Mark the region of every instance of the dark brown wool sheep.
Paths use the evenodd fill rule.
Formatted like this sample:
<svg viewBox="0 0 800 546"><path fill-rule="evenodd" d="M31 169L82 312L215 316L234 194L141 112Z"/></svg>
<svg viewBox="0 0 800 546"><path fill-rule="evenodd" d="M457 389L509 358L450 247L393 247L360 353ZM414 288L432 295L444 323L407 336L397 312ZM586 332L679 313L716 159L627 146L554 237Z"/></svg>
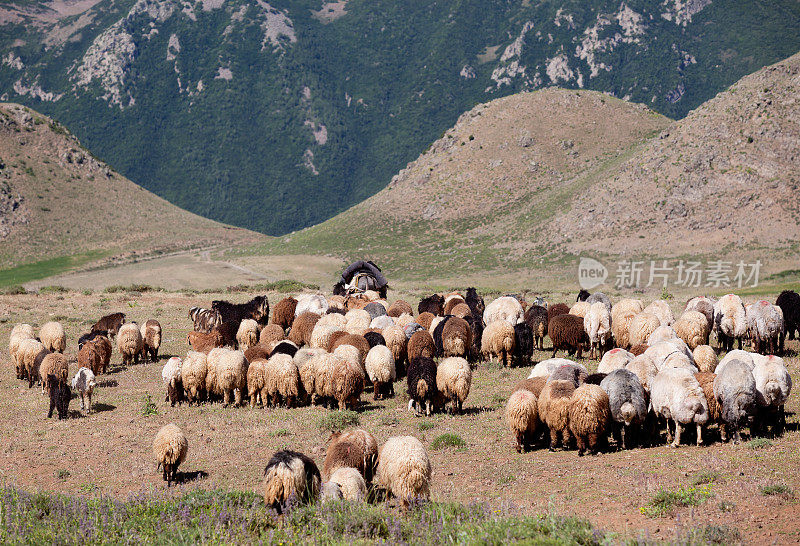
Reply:
<svg viewBox="0 0 800 546"><path fill-rule="evenodd" d="M426 416L430 416L436 399L438 398L438 393L436 381L437 367L432 358L426 357L415 357L410 360L407 371L407 386L409 398L414 401L419 411L421 411L424 403Z"/></svg>
<svg viewBox="0 0 800 546"><path fill-rule="evenodd" d="M96 349L101 357L101 372L105 374L110 364L111 357L113 353L113 347L109 339L105 335L95 336L94 342Z"/></svg>
<svg viewBox="0 0 800 546"><path fill-rule="evenodd" d="M781 336L780 343L780 350L783 350L785 336L787 335L790 340L794 339L796 332L800 331L800 295L796 292L792 290L783 290L777 299L775 305L781 308L784 317L785 333Z"/></svg>
<svg viewBox="0 0 800 546"><path fill-rule="evenodd" d="M452 316L445 322L442 333L442 356L447 357L455 356L468 358L472 345L472 331L467 321L458 317Z"/></svg>
<svg viewBox="0 0 800 546"><path fill-rule="evenodd" d="M364 334L364 337L367 341L370 347L370 349L377 345L382 345L386 346L386 342L381 332L373 329L371 329Z"/></svg>
<svg viewBox="0 0 800 546"><path fill-rule="evenodd" d="M346 335L338 337L332 346L330 352L333 352L338 347L342 345L350 345L355 347L359 352L360 362L363 363L370 348L369 344L364 336L353 334L346 334Z"/></svg>
<svg viewBox="0 0 800 546"><path fill-rule="evenodd" d="M514 325L515 344L513 356L516 366L524 366L530 364L534 349L534 336L531 327L525 322Z"/></svg>
<svg viewBox="0 0 800 546"><path fill-rule="evenodd" d="M527 390L533 393L538 398L547 382L547 377L535 377L522 380L515 386L512 392L518 390L522 389Z"/></svg>
<svg viewBox="0 0 800 546"><path fill-rule="evenodd" d="M71 397L71 390L66 380L50 373L44 379L50 398L50 405L48 414L48 418L52 417L54 409L57 410L59 420L68 419L68 408Z"/></svg>
<svg viewBox="0 0 800 546"><path fill-rule="evenodd" d="M420 330L422 331L415 332L409 340L407 347L407 357L408 361L418 357L433 358L435 355L435 345L432 337L427 330Z"/></svg>
<svg viewBox="0 0 800 546"><path fill-rule="evenodd" d="M429 312L423 312L416 318L416 323L423 327L425 330L429 330L431 324L436 316Z"/></svg>
<svg viewBox="0 0 800 546"><path fill-rule="evenodd" d="M472 316L472 311L466 303L460 303L454 306L453 306L451 310L451 314L460 318L465 318L468 316Z"/></svg>
<svg viewBox="0 0 800 546"><path fill-rule="evenodd" d="M223 337L218 330L215 329L208 333L196 331L189 332L187 339L190 346L196 351L208 354L212 349L225 346Z"/></svg>
<svg viewBox="0 0 800 546"><path fill-rule="evenodd" d="M547 308L548 325L549 327L549 321L553 319L554 317L559 315L568 314L570 309L566 304L562 303L558 303Z"/></svg>
<svg viewBox="0 0 800 546"><path fill-rule="evenodd" d="M466 290L465 302L470 308L472 315L477 318L482 318L485 310L485 303L483 298L479 295L474 287L471 287Z"/></svg>
<svg viewBox="0 0 800 546"><path fill-rule="evenodd" d="M288 339L294 343L299 347L310 343L312 332L320 316L315 313L306 311L297 316L294 321L291 329L289 333Z"/></svg>
<svg viewBox="0 0 800 546"><path fill-rule="evenodd" d="M576 358L580 359L583 350L589 346L589 338L585 331L582 318L575 315L565 314L554 317L549 321L548 328L548 334L553 344L553 353L552 357L554 358L558 350L565 350L571 356L577 352Z"/></svg>
<svg viewBox="0 0 800 546"><path fill-rule="evenodd" d="M706 426L710 425L712 423L721 423L721 408L714 394L714 381L716 377L716 373L702 372L694 374L702 389L708 406L708 419Z"/></svg>
<svg viewBox="0 0 800 546"><path fill-rule="evenodd" d="M534 349L543 350L543 342L544 338L547 334L548 322L548 311L545 307L537 305L533 305L524 313L524 320L531 328L534 340Z"/></svg>
<svg viewBox="0 0 800 546"><path fill-rule="evenodd" d="M269 304L267 296L256 296L246 303L238 304L234 304L224 300L216 300L212 301L212 308L218 311L222 318L222 323L230 323L234 325L234 331L238 331L239 324L245 319L253 319L262 326L266 324L269 314Z"/></svg>
<svg viewBox="0 0 800 546"><path fill-rule="evenodd" d="M422 314L426 312L433 314L435 316L442 316L444 313L444 297L438 294L434 294L426 298L422 299L418 305L418 314Z"/></svg>
<svg viewBox="0 0 800 546"><path fill-rule="evenodd" d="M99 375L103 369L101 356L97 348L94 340L84 343L77 356L77 365L79 369L83 367L89 368L95 375Z"/></svg>
<svg viewBox="0 0 800 546"><path fill-rule="evenodd" d="M292 297L286 297L278 302L274 307L270 323L279 326L285 331L292 327L295 317L295 312L298 301Z"/></svg>
<svg viewBox="0 0 800 546"><path fill-rule="evenodd" d="M92 326L91 331L106 331L110 337L116 336L117 333L121 325L125 323L125 314L120 312L111 314L102 317Z"/></svg>
<svg viewBox="0 0 800 546"><path fill-rule="evenodd" d="M261 331L259 335L259 344L266 346L273 341L279 341L286 338L286 334L282 327L276 324L267 324Z"/></svg>
<svg viewBox="0 0 800 546"><path fill-rule="evenodd" d="M335 348L334 345L338 339L347 335L349 333L343 330L338 330L340 331L331 332L328 337L328 341L326 347L321 347L328 352L332 353Z"/></svg>
<svg viewBox="0 0 800 546"><path fill-rule="evenodd" d="M375 437L367 431L359 429L345 432L333 432L329 439L323 467L323 479L328 480L331 474L339 468L356 468L368 483L372 480L377 463L378 453L378 446Z"/></svg>
<svg viewBox="0 0 800 546"><path fill-rule="evenodd" d="M250 363L260 359L265 360L269 359L270 353L268 347L260 343L250 347L246 350L244 352L245 359Z"/></svg>
<svg viewBox="0 0 800 546"><path fill-rule="evenodd" d="M444 308L444 315L449 315L453 314L453 310L456 306L461 304L466 305L465 300L459 296L455 296L446 301Z"/></svg>
<svg viewBox="0 0 800 546"><path fill-rule="evenodd" d="M388 307L387 314L391 317L396 318L405 313L413 316L413 310L410 304L403 300L397 300Z"/></svg>
<svg viewBox="0 0 800 546"><path fill-rule="evenodd" d="M638 344L631 347L630 351L634 356L638 356L642 354L648 349L648 345L646 344Z"/></svg>

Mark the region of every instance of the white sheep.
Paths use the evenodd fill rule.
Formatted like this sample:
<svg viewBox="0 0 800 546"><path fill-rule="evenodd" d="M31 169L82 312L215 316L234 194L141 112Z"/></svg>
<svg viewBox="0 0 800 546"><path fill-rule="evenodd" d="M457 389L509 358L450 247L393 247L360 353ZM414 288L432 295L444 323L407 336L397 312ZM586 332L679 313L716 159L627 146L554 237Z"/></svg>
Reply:
<svg viewBox="0 0 800 546"><path fill-rule="evenodd" d="M588 374L588 372L582 364L563 358L550 358L542 361L535 365L528 377L528 379L532 379L536 377L540 377L549 378L556 369L563 365L569 365L579 368Z"/></svg>
<svg viewBox="0 0 800 546"><path fill-rule="evenodd" d="M243 319L240 324L236 335L236 339L240 349L243 351L259 343L259 330L258 323L252 319Z"/></svg>
<svg viewBox="0 0 800 546"><path fill-rule="evenodd" d="M87 413L91 413L91 399L93 391L96 386L95 374L88 368L82 366L78 371L72 380L72 389L79 393L81 397L81 410L85 409Z"/></svg>
<svg viewBox="0 0 800 546"><path fill-rule="evenodd" d="M698 346L707 344L710 331L707 318L702 312L694 310L690 310L684 312L678 320L674 323L675 334L686 343L689 348L693 350Z"/></svg>
<svg viewBox="0 0 800 546"><path fill-rule="evenodd" d="M166 388L166 394L165 401L169 401L172 407L181 401L183 397L182 366L182 360L178 357L171 357L166 363L162 369L162 379Z"/></svg>
<svg viewBox="0 0 800 546"><path fill-rule="evenodd" d="M646 342L650 346L655 344L661 341L665 341L677 338L677 335L675 331L672 326L661 325L657 328L651 333Z"/></svg>
<svg viewBox="0 0 800 546"><path fill-rule="evenodd" d="M28 376L24 365L20 366L20 365L17 355L21 342L26 339L35 339L35 334L32 326L28 324L16 324L12 330L9 340L9 352L17 370L17 379L24 379Z"/></svg>
<svg viewBox="0 0 800 546"><path fill-rule="evenodd" d="M764 354L773 354L778 351L781 337L785 332L783 314L780 308L764 300L746 306L745 312L749 336L752 342L753 348L756 352Z"/></svg>
<svg viewBox="0 0 800 546"><path fill-rule="evenodd" d="M674 315L668 303L663 300L654 300L641 312L654 314L659 320L661 326L671 326L675 320Z"/></svg>
<svg viewBox="0 0 800 546"><path fill-rule="evenodd" d="M643 312L636 315L631 319L628 332L629 338L629 343L631 346L643 344L646 344L649 337L661 324L659 317L653 313Z"/></svg>
<svg viewBox="0 0 800 546"><path fill-rule="evenodd" d="M579 301L574 303L570 309L569 314L570 314L584 318L589 311L592 304L586 301Z"/></svg>
<svg viewBox="0 0 800 546"><path fill-rule="evenodd" d="M301 383L299 370L292 357L286 354L278 353L269 358L264 366L264 382L268 396L272 401L273 405L277 405L281 399L284 401L287 407L291 408L296 404L300 396L301 390Z"/></svg>
<svg viewBox="0 0 800 546"><path fill-rule="evenodd" d="M604 354L597 368L597 372L607 374L617 369L624 368L634 359L635 355L624 349L615 348Z"/></svg>
<svg viewBox="0 0 800 546"><path fill-rule="evenodd" d="M483 318L484 322L487 326L493 322L503 320L513 326L524 321L524 311L522 305L516 298L509 296L504 296L496 299L487 305L484 311Z"/></svg>
<svg viewBox="0 0 800 546"><path fill-rule="evenodd" d="M179 427L171 423L161 428L154 439L153 448L153 453L158 463L158 467L163 468L163 477L170 487L172 481L176 480L178 467L185 460L188 450L188 441Z"/></svg>
<svg viewBox="0 0 800 546"><path fill-rule="evenodd" d="M466 399L470 391L472 376L472 370L467 360L461 357L449 357L442 360L437 367L436 376L436 380L437 388L446 401L450 403L450 409L452 413L461 413L463 409L463 403Z"/></svg>
<svg viewBox="0 0 800 546"><path fill-rule="evenodd" d="M134 322L124 323L119 329L116 340L118 349L123 358L123 366L137 362L144 348L144 341L138 325Z"/></svg>
<svg viewBox="0 0 800 546"><path fill-rule="evenodd" d="M667 432L671 447L679 447L682 425L697 424L697 441L698 445L702 444L702 426L708 421L709 415L707 402L701 386L698 381L690 371L682 368L665 368L658 373L653 380L651 387L651 405L655 414L675 422L675 437L672 441L672 433L667 422Z"/></svg>
<svg viewBox="0 0 800 546"><path fill-rule="evenodd" d="M732 349L734 340L739 340L739 349L742 349L742 338L747 334L747 328L746 313L741 298L734 294L727 294L719 299L714 306L714 327L720 347L727 352Z"/></svg>
<svg viewBox="0 0 800 546"><path fill-rule="evenodd" d="M432 470L431 462L423 445L418 439L412 436L390 437L382 448L379 455L376 479L378 485L400 499L405 511L411 502L420 498L427 500L430 495L430 485Z"/></svg>
<svg viewBox="0 0 800 546"><path fill-rule="evenodd" d="M755 365L754 357L756 353L752 353L739 349L728 351L728 353L720 360L714 372L718 374L724 370L728 363L734 360L740 360L746 364L752 370Z"/></svg>
<svg viewBox="0 0 800 546"><path fill-rule="evenodd" d="M205 353L194 351L189 351L182 363L181 368L181 382L184 389L190 405L194 402L199 402L199 394L206 389L207 361L207 357Z"/></svg>
<svg viewBox="0 0 800 546"><path fill-rule="evenodd" d="M368 327L371 329L377 329L382 330L389 327L394 325L395 323L394 319L393 319L387 315L383 315L373 319Z"/></svg>
<svg viewBox="0 0 800 546"><path fill-rule="evenodd" d="M233 351L229 350L220 356L216 367L217 377L217 390L223 394L223 405L226 407L232 403L232 398L235 406L241 406L243 396L246 391L246 377L248 364L242 351Z"/></svg>
<svg viewBox="0 0 800 546"><path fill-rule="evenodd" d="M64 328L59 322L52 321L46 323L40 328L39 337L42 343L48 351L53 352L63 353L66 348L66 336Z"/></svg>
<svg viewBox="0 0 800 546"><path fill-rule="evenodd" d="M345 500L359 502L364 502L367 494L367 488L366 483L362 475L357 469L349 467L343 467L335 470L330 477L329 483L333 483L338 485L342 495Z"/></svg>
<svg viewBox="0 0 800 546"><path fill-rule="evenodd" d="M302 294L297 296L297 302L295 310L295 317L299 316L304 312L311 312L321 316L325 314L329 307L329 304L325 296L318 294Z"/></svg>
<svg viewBox="0 0 800 546"><path fill-rule="evenodd" d="M764 421L771 417L777 429L779 435L785 426L785 416L784 405L791 392L792 386L792 379L782 358L771 355L763 358L755 358L755 364L753 371L756 387L756 397L762 416L758 420L758 425L764 425ZM774 415L764 415L762 414L776 414Z"/></svg>
<svg viewBox="0 0 800 546"><path fill-rule="evenodd" d="M507 423L515 439L515 448L518 453L525 451L529 446L537 427L539 421L538 414L538 405L536 395L530 391L525 389L517 389L509 398L505 410L505 415Z"/></svg>
<svg viewBox="0 0 800 546"><path fill-rule="evenodd" d="M611 328L611 315L606 305L602 302L597 302L590 305L584 317L584 328L590 340L590 359L599 358L609 343L612 335Z"/></svg>
<svg viewBox="0 0 800 546"><path fill-rule="evenodd" d="M640 381L645 391L649 394L651 389L652 382L658 373L658 369L652 359L647 354L642 354L637 356L626 365L626 369L636 374Z"/></svg>
<svg viewBox="0 0 800 546"><path fill-rule="evenodd" d="M391 396L394 396L394 390L393 383L396 379L395 360L390 349L384 345L376 345L370 349L366 357L365 363L365 367L367 375L373 384L373 399L376 400L383 397L383 389L388 386L388 390Z"/></svg>
<svg viewBox="0 0 800 546"><path fill-rule="evenodd" d="M701 372L706 372L715 373L719 361L715 351L710 345L698 345L693 352L693 359L696 365Z"/></svg>

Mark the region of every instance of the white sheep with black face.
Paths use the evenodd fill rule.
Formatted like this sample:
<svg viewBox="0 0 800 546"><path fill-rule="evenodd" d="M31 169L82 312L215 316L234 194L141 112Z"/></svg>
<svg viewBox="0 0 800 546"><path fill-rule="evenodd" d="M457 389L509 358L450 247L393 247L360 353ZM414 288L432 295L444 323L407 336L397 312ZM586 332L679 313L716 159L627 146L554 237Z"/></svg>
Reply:
<svg viewBox="0 0 800 546"><path fill-rule="evenodd" d="M81 367L72 380L72 389L79 393L81 398L81 410L85 410L89 413L91 413L91 398L96 385L96 379L94 373L89 368Z"/></svg>

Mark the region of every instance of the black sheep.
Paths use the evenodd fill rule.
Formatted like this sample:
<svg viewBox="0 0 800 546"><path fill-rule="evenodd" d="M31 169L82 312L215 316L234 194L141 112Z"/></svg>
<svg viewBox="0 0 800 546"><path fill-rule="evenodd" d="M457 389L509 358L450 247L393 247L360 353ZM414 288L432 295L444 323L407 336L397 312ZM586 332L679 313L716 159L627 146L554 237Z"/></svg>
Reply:
<svg viewBox="0 0 800 546"><path fill-rule="evenodd" d="M101 336L108 337L108 332L104 330L97 330L99 331L94 331L84 334L79 337L78 344L78 350L82 349L83 345L88 341L94 340L96 337Z"/></svg>
<svg viewBox="0 0 800 546"><path fill-rule="evenodd" d="M301 503L308 503L314 501L321 488L321 473L313 460L304 454L290 450L283 450L275 453L270 459L264 471L265 481L265 503L281 514L287 503L291 500ZM303 482L302 490L297 486L299 498L291 499L286 492L294 489L281 482L287 478L294 480L295 474L301 471L297 467L297 459L302 464ZM286 472L292 473L291 477L286 477ZM275 467L283 467L280 471Z"/></svg>
<svg viewBox="0 0 800 546"><path fill-rule="evenodd" d="M436 316L442 316L444 313L444 297L438 294L434 294L422 299L418 305L418 314L425 312L429 312Z"/></svg>
<svg viewBox="0 0 800 546"><path fill-rule="evenodd" d="M472 315L469 315L463 318L465 319L469 325L472 331L472 346L469 352L468 360L473 363L481 358L481 343L484 326L483 325L482 317L476 317Z"/></svg>
<svg viewBox="0 0 800 546"><path fill-rule="evenodd" d="M414 357L408 365L407 374L407 385L409 398L418 405L420 412L424 401L426 415L430 417L433 404L438 394L436 383L436 376L437 368L435 363L431 358L423 357Z"/></svg>
<svg viewBox="0 0 800 546"><path fill-rule="evenodd" d="M576 301L576 302L585 301L589 298L591 294L586 290L585 289L581 289L578 294Z"/></svg>
<svg viewBox="0 0 800 546"><path fill-rule="evenodd" d="M601 372L597 372L588 375L583 382L588 384L599 385L602 381L607 375L607 374Z"/></svg>
<svg viewBox="0 0 800 546"><path fill-rule="evenodd" d="M515 345L513 358L516 365L521 366L530 364L534 348L534 336L531 328L527 323L523 322L514 326L515 340Z"/></svg>
<svg viewBox="0 0 800 546"><path fill-rule="evenodd" d="M91 332L107 332L107 336L116 336L119 329L125 322L126 317L124 313L119 312L101 317L91 328Z"/></svg>
<svg viewBox="0 0 800 546"><path fill-rule="evenodd" d="M448 320L455 315L446 315L437 325L434 329L433 335L435 350L435 357L442 357L444 352L443 343L443 332L445 324Z"/></svg>
<svg viewBox="0 0 800 546"><path fill-rule="evenodd" d="M233 304L227 301L221 300L216 300L212 301L212 308L220 313L223 323L230 323L236 326L233 330L237 330L242 320L247 319L252 319L262 325L266 325L269 317L269 304L267 296L256 296L246 303L240 304Z"/></svg>
<svg viewBox="0 0 800 546"><path fill-rule="evenodd" d="M378 345L386 345L385 339L382 334L374 331L369 331L364 334L364 338L366 339L369 345L370 349Z"/></svg>
<svg viewBox="0 0 800 546"><path fill-rule="evenodd" d="M790 340L795 339L796 332L800 330L800 294L791 290L786 290L781 292L776 301L776 305L781 308L784 316L785 331ZM783 346L783 339L781 339L781 350Z"/></svg>
<svg viewBox="0 0 800 546"><path fill-rule="evenodd" d="M281 340L272 350L270 356L277 354L286 354L292 357L295 355L298 350L298 348L295 344L290 341L286 340Z"/></svg>
<svg viewBox="0 0 800 546"><path fill-rule="evenodd" d="M530 326L534 340L534 349L543 350L543 342L544 338L547 334L548 320L548 313L545 307L538 305L532 305L525 313L524 318L525 322Z"/></svg>
<svg viewBox="0 0 800 546"><path fill-rule="evenodd" d="M483 314L485 310L485 303L483 298L477 294L477 290L473 287L471 287L466 289L465 303L469 306L473 316L482 320Z"/></svg>
<svg viewBox="0 0 800 546"><path fill-rule="evenodd" d="M55 375L49 374L45 380L50 396L50 405L48 414L48 418L51 418L55 409L57 409L59 420L68 418L68 408L71 397L71 390L66 381L59 381Z"/></svg>
<svg viewBox="0 0 800 546"><path fill-rule="evenodd" d="M568 314L564 314L553 317L549 322L548 327L548 334L553 345L553 359L556 355L556 352L560 349L567 351L570 356L577 352L577 358L580 359L584 349L588 348L589 344L589 338L585 331L583 323L584 319L574 315Z"/></svg>

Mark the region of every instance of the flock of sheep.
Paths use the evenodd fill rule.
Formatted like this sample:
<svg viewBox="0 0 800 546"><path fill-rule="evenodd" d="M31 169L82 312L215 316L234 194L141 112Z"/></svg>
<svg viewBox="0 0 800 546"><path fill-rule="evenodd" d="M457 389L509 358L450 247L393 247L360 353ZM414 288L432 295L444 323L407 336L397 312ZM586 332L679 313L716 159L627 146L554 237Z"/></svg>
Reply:
<svg viewBox="0 0 800 546"><path fill-rule="evenodd" d="M281 299L271 311L265 295L243 304L215 301L209 309L194 307L188 312L194 328L186 337L191 348L184 358L171 357L161 370L167 399L171 404L221 401L225 405L283 405L291 407L307 404L354 408L369 383L375 399L394 395L394 383L405 376L410 410L460 412L470 390L474 363L495 358L505 365L530 365L534 349L544 349L544 336L550 337L554 357L538 363L510 395L504 412L519 452L531 446L541 432L551 449L576 442L580 455L606 446L609 433L624 450L635 438L642 442L657 440L661 418L672 446L679 445L684 428L696 428L697 444L702 444L703 427L718 423L723 441L729 433L737 443L741 427L783 429L783 407L791 389L791 379L781 357L769 353L782 353L786 333L792 338L800 325L800 294L784 291L774 305L762 300L746 306L737 295L691 298L677 321L666 301L658 300L646 306L640 300L623 299L613 304L605 294L581 292L575 305L549 305L538 297L531 305L519 296L501 296L487 305L472 287L464 293L435 294L420 301L415 315L410 304L400 299L391 304L372 291L346 296L303 295ZM266 503L278 509L290 499L338 498L363 499L374 475L378 486L400 498L405 506L414 499L428 496L431 466L423 445L413 437L390 438L380 451L372 434L359 429L332 436L322 473L306 455L288 450L275 453L266 468L263 489ZM78 368L71 385L81 396L81 407L90 411L96 375L107 372L114 338L124 365L158 357L162 329L157 320L127 324L123 313L104 316L79 341ZM52 321L40 327L38 339L31 325L19 324L12 331L9 348L19 379L40 383L60 417L65 419L71 394L64 328ZM171 424L159 431L152 449L169 485L188 451L188 441L178 427ZM600 359L597 372L590 375L583 364L555 356L560 349L580 358L583 350ZM720 362L708 340L713 331L720 350L729 351ZM741 351L743 341L749 341L756 352Z"/></svg>

